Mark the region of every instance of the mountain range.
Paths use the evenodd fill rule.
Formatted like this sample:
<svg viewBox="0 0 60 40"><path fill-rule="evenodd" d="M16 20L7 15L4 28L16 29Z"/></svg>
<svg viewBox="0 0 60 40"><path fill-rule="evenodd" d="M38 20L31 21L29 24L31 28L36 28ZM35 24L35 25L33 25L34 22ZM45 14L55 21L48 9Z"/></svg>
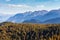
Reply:
<svg viewBox="0 0 60 40"><path fill-rule="evenodd" d="M51 23L60 23L60 9L56 10L54 10L48 11L44 10L31 12L31 11L23 13L19 13L9 18L8 18L7 22L8 22L21 23L45 23L43 24L48 23L46 24Z"/></svg>

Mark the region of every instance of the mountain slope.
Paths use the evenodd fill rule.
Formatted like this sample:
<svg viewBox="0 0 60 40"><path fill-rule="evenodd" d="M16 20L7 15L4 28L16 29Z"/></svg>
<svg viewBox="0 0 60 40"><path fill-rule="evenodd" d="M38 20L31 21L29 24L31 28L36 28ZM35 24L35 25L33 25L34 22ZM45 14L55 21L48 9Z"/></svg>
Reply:
<svg viewBox="0 0 60 40"><path fill-rule="evenodd" d="M39 16L34 17L34 18L39 20L43 22L44 21L51 19L60 17L60 10L52 10L50 11L44 15L42 16L39 15Z"/></svg>
<svg viewBox="0 0 60 40"><path fill-rule="evenodd" d="M10 22L22 23L23 21L31 19L36 16L40 15L41 17L42 13L44 14L48 11L43 10L41 11L37 11L31 12L19 13L14 16L10 17L7 21Z"/></svg>
<svg viewBox="0 0 60 40"><path fill-rule="evenodd" d="M24 23L43 23L41 21L34 19L29 19L31 20L26 20L22 22Z"/></svg>
<svg viewBox="0 0 60 40"><path fill-rule="evenodd" d="M42 10L43 11L25 12L25 13L16 14L15 16L11 17L7 21L9 21L9 22L16 22L16 23L60 23L59 19L60 20L60 10L52 10L48 12L48 11ZM59 22L58 22L59 21Z"/></svg>
<svg viewBox="0 0 60 40"><path fill-rule="evenodd" d="M56 24L60 23L60 18L52 18L54 19L50 19L43 22L44 23L50 24L49 23L53 24L57 23Z"/></svg>
<svg viewBox="0 0 60 40"><path fill-rule="evenodd" d="M38 15L39 16L32 17L34 18L33 23L34 21L35 20L36 20L35 23L60 23L60 10L51 10L51 11L42 16ZM28 23L32 22L32 20L31 18ZM26 22L29 20L27 20L23 21Z"/></svg>

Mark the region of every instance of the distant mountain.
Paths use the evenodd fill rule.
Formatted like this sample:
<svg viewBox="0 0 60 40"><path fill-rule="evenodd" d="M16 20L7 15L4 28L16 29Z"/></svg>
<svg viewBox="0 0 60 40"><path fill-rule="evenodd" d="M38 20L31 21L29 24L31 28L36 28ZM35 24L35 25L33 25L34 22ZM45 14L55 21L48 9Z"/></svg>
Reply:
<svg viewBox="0 0 60 40"><path fill-rule="evenodd" d="M31 12L19 13L14 16L11 17L6 21L11 22L22 23L23 21L31 19L36 16L41 15L39 16L43 15L49 11L41 10L43 11L37 11Z"/></svg>
<svg viewBox="0 0 60 40"><path fill-rule="evenodd" d="M23 13L19 13L11 17L6 21L10 22L14 22L19 23L23 22L26 17L26 16L30 14L30 12L27 12Z"/></svg>
<svg viewBox="0 0 60 40"><path fill-rule="evenodd" d="M44 21L51 19L60 17L60 10L52 10L50 11L44 15L42 16L39 15L39 16L34 17L34 18L39 20L43 22Z"/></svg>
<svg viewBox="0 0 60 40"><path fill-rule="evenodd" d="M45 21L51 19L60 17L60 10L52 10L46 14L45 15L41 17L43 21Z"/></svg>
<svg viewBox="0 0 60 40"><path fill-rule="evenodd" d="M19 14L17 14L16 15L9 18L7 21L9 22L16 22L16 23L60 23L59 19L60 20L60 10L52 10L48 12L48 11L45 10L42 10L43 11L25 12L25 13L19 13ZM59 22L58 22L59 21Z"/></svg>
<svg viewBox="0 0 60 40"><path fill-rule="evenodd" d="M60 23L60 18L52 18L54 19L50 19L42 22L39 20L34 19L26 20L22 23L34 23L45 24L56 24Z"/></svg>
<svg viewBox="0 0 60 40"><path fill-rule="evenodd" d="M17 14L9 18L7 21L12 22L21 22L22 18L23 18L23 14L21 13L19 14Z"/></svg>
<svg viewBox="0 0 60 40"><path fill-rule="evenodd" d="M53 24L57 23L55 24L60 23L60 18L55 18L47 20L44 22L42 23L46 23L49 24L49 23Z"/></svg>
<svg viewBox="0 0 60 40"><path fill-rule="evenodd" d="M29 19L31 20L26 20L22 23L42 23L42 22L35 19Z"/></svg>

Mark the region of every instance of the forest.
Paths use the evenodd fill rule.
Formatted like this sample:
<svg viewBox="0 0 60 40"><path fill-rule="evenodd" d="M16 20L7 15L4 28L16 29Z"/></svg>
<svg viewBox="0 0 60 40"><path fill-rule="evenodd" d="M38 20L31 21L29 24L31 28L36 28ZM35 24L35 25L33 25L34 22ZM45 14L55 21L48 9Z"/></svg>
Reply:
<svg viewBox="0 0 60 40"><path fill-rule="evenodd" d="M0 40L60 40L60 24L35 24L27 23L29 24L23 23L16 23L6 22L2 22L4 23L0 23Z"/></svg>

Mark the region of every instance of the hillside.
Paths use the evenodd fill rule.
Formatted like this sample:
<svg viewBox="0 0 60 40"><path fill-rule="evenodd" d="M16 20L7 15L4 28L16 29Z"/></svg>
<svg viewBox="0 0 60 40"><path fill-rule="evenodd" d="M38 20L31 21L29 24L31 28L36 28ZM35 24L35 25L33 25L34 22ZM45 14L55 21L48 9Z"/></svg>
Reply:
<svg viewBox="0 0 60 40"><path fill-rule="evenodd" d="M5 23L0 23L0 40L60 40L60 24L29 24L31 23L27 24L20 24L8 22L3 22Z"/></svg>

